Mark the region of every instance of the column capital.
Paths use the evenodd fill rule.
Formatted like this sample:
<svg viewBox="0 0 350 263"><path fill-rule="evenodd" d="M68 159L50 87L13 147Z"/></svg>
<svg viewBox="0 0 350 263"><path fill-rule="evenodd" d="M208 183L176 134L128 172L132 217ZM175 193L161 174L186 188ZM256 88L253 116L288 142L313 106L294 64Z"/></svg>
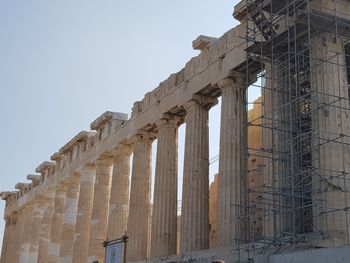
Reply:
<svg viewBox="0 0 350 263"><path fill-rule="evenodd" d="M95 168L95 163L93 162L88 162L88 163L80 167L79 166L78 172L80 175L81 171L83 171L88 170L86 171L94 170Z"/></svg>
<svg viewBox="0 0 350 263"><path fill-rule="evenodd" d="M79 181L80 179L81 188L83 183L93 183L95 179L96 171L96 166L93 164L90 163L82 167L78 170L78 173L80 174Z"/></svg>
<svg viewBox="0 0 350 263"><path fill-rule="evenodd" d="M131 155L133 150L131 145L127 144L120 144L116 149L112 151L114 158L119 158L121 156L129 156Z"/></svg>
<svg viewBox="0 0 350 263"><path fill-rule="evenodd" d="M102 155L95 161L95 165L108 165L108 166L112 164L113 162L113 155L111 154L107 154L109 155Z"/></svg>
<svg viewBox="0 0 350 263"><path fill-rule="evenodd" d="M138 132L139 133L135 135L131 140L132 144L133 144L138 141L147 141L147 140L151 142L156 138L156 133L152 132L144 131L142 130Z"/></svg>
<svg viewBox="0 0 350 263"><path fill-rule="evenodd" d="M175 115L171 115L165 114L162 119L156 121L155 123L158 128L161 126L172 126L179 127L182 122L183 122L183 118Z"/></svg>
<svg viewBox="0 0 350 263"><path fill-rule="evenodd" d="M213 98L201 95L194 94L191 101L186 102L183 106L187 112L190 108L191 108L198 105L199 106L203 109L208 110L212 107L216 105L218 103L218 99L217 98Z"/></svg>
<svg viewBox="0 0 350 263"><path fill-rule="evenodd" d="M252 74L248 75L247 74L235 71L231 71L229 76L219 81L217 84L220 89L235 87L238 88L246 88L255 82L256 82L257 79L256 74Z"/></svg>

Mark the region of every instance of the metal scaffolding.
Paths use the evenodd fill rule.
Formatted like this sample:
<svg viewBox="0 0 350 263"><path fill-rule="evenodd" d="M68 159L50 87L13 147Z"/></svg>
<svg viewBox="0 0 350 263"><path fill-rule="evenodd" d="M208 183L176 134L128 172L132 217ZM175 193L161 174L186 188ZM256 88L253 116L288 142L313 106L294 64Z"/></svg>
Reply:
<svg viewBox="0 0 350 263"><path fill-rule="evenodd" d="M303 246L321 247L331 238L335 244L350 244L349 231L350 139L349 83L350 79L350 18L343 1L279 0L250 0L242 8L247 29L245 40L247 61L242 70L249 79L252 74L258 74L258 81L251 87L261 90L262 115L248 122L248 129L255 126L262 132L262 146L257 148L249 147L247 160L258 160L259 164L247 171L248 193L242 193L248 199L238 219L239 227L247 229L247 234L237 239L236 248L238 252L244 254L238 261L251 262L255 255L262 253L275 253L292 247Z"/></svg>

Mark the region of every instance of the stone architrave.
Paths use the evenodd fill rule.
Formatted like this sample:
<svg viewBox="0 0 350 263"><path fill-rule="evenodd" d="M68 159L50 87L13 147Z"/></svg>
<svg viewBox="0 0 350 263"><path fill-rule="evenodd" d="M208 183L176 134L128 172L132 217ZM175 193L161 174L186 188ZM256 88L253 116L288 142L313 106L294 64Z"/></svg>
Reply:
<svg viewBox="0 0 350 263"><path fill-rule="evenodd" d="M177 241L177 188L178 176L177 172L178 166L178 128L179 118L172 119L168 118L160 120L156 123L158 131L157 153L155 179L154 198L152 216L151 249L151 258L172 255L176 255Z"/></svg>
<svg viewBox="0 0 350 263"><path fill-rule="evenodd" d="M244 75L233 79L225 79L218 83L219 87L222 92L221 117L220 140L219 178L218 193L218 231L217 236L218 246L226 246L233 245L236 240L242 240L244 237L243 233L244 229L243 218L239 218L242 214L244 210L247 176L247 120L246 97L246 88Z"/></svg>
<svg viewBox="0 0 350 263"><path fill-rule="evenodd" d="M148 257L148 253L150 240L150 225L151 203L150 199L151 191L151 162L152 142L153 138L147 133L136 135L133 139L134 153L133 158L131 182L129 216L127 229L129 238L127 252L127 261L135 261L145 259Z"/></svg>
<svg viewBox="0 0 350 263"><path fill-rule="evenodd" d="M120 238L124 235L127 229L127 222L129 211L129 204L130 170L130 156L132 152L132 148L127 145L123 145L115 151L114 156L112 183L110 203L109 211L108 234L108 240L112 240Z"/></svg>
<svg viewBox="0 0 350 263"><path fill-rule="evenodd" d="M198 250L207 249L209 246L209 159L209 137L208 114L210 108L217 103L217 99L209 98L201 96L196 96L196 98L184 105L187 112L186 119L185 153L184 160L183 187L182 204L180 242L180 253L186 253Z"/></svg>
<svg viewBox="0 0 350 263"><path fill-rule="evenodd" d="M51 191L45 195L44 212L42 220L41 219L40 234L38 252L37 263L46 263L47 261L48 253L48 249L50 238L51 223L54 212L55 192Z"/></svg>
<svg viewBox="0 0 350 263"><path fill-rule="evenodd" d="M90 226L89 242L88 259L87 263L92 263L95 261L104 261L104 251L103 242L107 239L108 219L109 202L110 196L111 184L111 180L113 165L113 159L108 156L100 158L96 162L96 174L94 188L94 193L92 213L91 217Z"/></svg>
<svg viewBox="0 0 350 263"><path fill-rule="evenodd" d="M75 174L71 176L71 177L67 183L67 191L66 195L64 217L61 237L60 256L60 263L72 263L73 252L76 222L77 216L78 202L80 186L79 175Z"/></svg>
<svg viewBox="0 0 350 263"><path fill-rule="evenodd" d="M80 189L78 205L77 218L76 222L75 235L73 255L73 263L87 262L88 247L89 245L89 234L90 228L88 227L90 224L94 194L94 186L96 170L94 165L87 165L79 171L80 177Z"/></svg>
<svg viewBox="0 0 350 263"><path fill-rule="evenodd" d="M58 185L56 191L55 195L54 208L54 213L52 217L51 223L50 234L50 239L48 247L48 252L47 263L59 263L60 254L61 238L62 230L64 222L64 217L65 203L67 188L65 185Z"/></svg>

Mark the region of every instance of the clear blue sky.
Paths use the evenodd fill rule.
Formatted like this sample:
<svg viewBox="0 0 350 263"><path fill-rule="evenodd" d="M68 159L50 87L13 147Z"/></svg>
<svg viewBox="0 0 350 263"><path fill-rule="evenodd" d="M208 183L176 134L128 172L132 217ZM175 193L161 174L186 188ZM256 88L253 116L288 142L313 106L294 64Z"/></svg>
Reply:
<svg viewBox="0 0 350 263"><path fill-rule="evenodd" d="M2 0L0 4L0 109L1 126L0 133L1 142L0 155L1 174L0 179L1 191L14 190L15 183L26 181L26 175L34 172L36 167L82 130L87 130L91 121L107 110L129 113L133 102L143 98L144 94L154 88L171 74L182 68L189 59L198 53L191 48L191 41L201 34L218 37L238 23L232 17L233 8L238 0L154 0L148 1L122 0L48 0ZM211 111L211 157L218 154L219 106ZM181 176L184 128L180 127L180 145L179 170ZM3 233L3 220L0 224L0 240ZM5 203L1 201L0 210L2 215ZM215 173L217 168L214 164L211 169L211 174Z"/></svg>

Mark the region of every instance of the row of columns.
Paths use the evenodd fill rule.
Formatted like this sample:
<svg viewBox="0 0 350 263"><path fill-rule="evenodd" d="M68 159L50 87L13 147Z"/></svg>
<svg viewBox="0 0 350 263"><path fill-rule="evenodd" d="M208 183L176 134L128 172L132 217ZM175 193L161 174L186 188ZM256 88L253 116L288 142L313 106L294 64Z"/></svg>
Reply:
<svg viewBox="0 0 350 263"><path fill-rule="evenodd" d="M93 262L97 260L103 260L104 254L102 243L106 239L108 215L110 183L112 174L113 160L109 157L96 161L96 166L88 165L77 174L72 175L68 181L58 186L55 191L51 191L34 204L27 205L12 217L6 219L6 227L4 241L5 246L2 251L1 263L6 262L41 262L45 263L72 262ZM120 205L124 210L119 210L122 214L114 213L114 218L118 220L123 217L125 221L127 211L125 210L127 198L123 198L125 203ZM126 224L123 226L119 223L118 227L126 231ZM117 179L122 177L118 175L118 169L114 169ZM122 171L128 181L129 172ZM13 240L12 249L9 244ZM116 231L111 228L111 233ZM129 152L127 159L131 156ZM123 188L124 192L129 190Z"/></svg>
<svg viewBox="0 0 350 263"><path fill-rule="evenodd" d="M73 180L60 186L50 195L33 206L25 207L14 216L6 219L5 240L2 253L3 262L10 262L13 257L21 262L83 262L103 261L104 253L102 246L103 241L120 237L127 231L129 238L127 257L129 261L133 261L176 254L177 238L177 188L178 176L177 172L178 130L181 120L174 116L167 115L156 123L157 133L141 132L132 139L133 149L127 146L118 149L109 156L104 156L79 171L79 175L72 175ZM244 219L247 194L247 130L246 89L248 85L244 76L236 75L217 83L222 95L220 139L220 153L218 189L218 225L217 242L219 246L227 246L246 240L244 222L237 222ZM183 106L186 111L186 129L180 238L180 252L184 253L209 248L209 217L208 213L209 185L209 141L208 112L216 103L216 99L198 95ZM333 63L314 65L312 89L317 94L329 94L318 100L326 105L333 104L335 109L313 112L313 130L318 130L320 138L331 140L330 134L340 135L350 127L349 118L345 112L340 112L347 100L332 102L335 98L349 98L347 83L343 41L326 35L321 39L315 39L311 53L315 62L326 59ZM347 177L349 166L342 156L349 156L349 147L335 145L340 140L320 146L319 159L327 161L317 164L322 176L328 178L327 184L320 179L313 184L323 192L322 196L314 195L313 201L321 200L326 203L318 205L338 211L325 217L316 215L313 223L319 229L328 230L341 244L350 239L349 233L343 233L347 227L348 212L343 210L340 200L347 200L348 194L343 192L341 178ZM153 207L151 205L151 163L152 141L158 137ZM271 225L279 223L269 216L268 225L264 225L265 234L273 235ZM132 176L129 193L130 156L133 152ZM335 192L327 190L330 184L339 190ZM266 163L266 171L272 169L272 164ZM338 174L329 174L329 171L335 171L341 167ZM17 239L12 248L7 245ZM271 104L277 98L270 97ZM336 73L341 78L332 78ZM325 42L329 50L324 49ZM265 136L272 138L271 133ZM328 211L318 211L322 214Z"/></svg>
<svg viewBox="0 0 350 263"><path fill-rule="evenodd" d="M151 230L151 239L149 239L149 222L150 164L150 149L151 145L149 137L140 135L137 146L142 149L134 149L134 163L132 179L128 231L130 237L128 258L130 261L144 259L148 256L152 258L176 254L177 213L177 132L179 121L168 116L157 123L158 137L154 195ZM244 153L247 147L246 84L242 75L219 83L219 87L222 91L222 116L220 149L219 190L219 229L218 238L220 246L227 246L232 244L237 240L244 240L245 229L237 230L237 221L244 211L243 206L245 201L244 190L246 186L247 168L245 164ZM216 99L196 95L193 100L185 104L186 113L186 129L181 220L180 241L180 253L186 253L197 250L209 248L209 216L208 212L209 200L209 136L208 115L209 109L217 103ZM141 176L138 169L144 169ZM150 245L150 255L146 252ZM143 179L143 185L139 183ZM147 244L146 238L150 240Z"/></svg>
<svg viewBox="0 0 350 263"><path fill-rule="evenodd" d="M156 123L158 133L141 132L132 139L133 149L129 146L119 148L109 156L104 156L81 169L78 174L70 175L71 180L60 185L45 200L34 207L34 211L23 211L23 216L18 217L14 233L23 233L20 245L20 262L47 262L51 263L66 262L92 262L104 260L104 250L101 244L107 239L121 238L126 230L129 237L127 253L128 261L133 261L176 254L177 236L178 128L182 120L175 116L167 115ZM180 235L181 253L209 248L209 136L208 115L209 109L217 103L217 99L197 95L183 106L187 112L186 119L185 156L183 178L182 215ZM239 234L235 223L238 213L237 207L241 205L245 198L242 194L246 175L246 167L243 152L246 146L246 117L245 84L237 78L221 81L218 86L222 91L222 105L219 180L219 224L218 241L221 246L232 244ZM151 164L152 142L157 136L158 140L153 207L151 207ZM8 233L13 225L10 219L6 225L5 238L10 240ZM129 195L130 157L133 151L132 174Z"/></svg>

